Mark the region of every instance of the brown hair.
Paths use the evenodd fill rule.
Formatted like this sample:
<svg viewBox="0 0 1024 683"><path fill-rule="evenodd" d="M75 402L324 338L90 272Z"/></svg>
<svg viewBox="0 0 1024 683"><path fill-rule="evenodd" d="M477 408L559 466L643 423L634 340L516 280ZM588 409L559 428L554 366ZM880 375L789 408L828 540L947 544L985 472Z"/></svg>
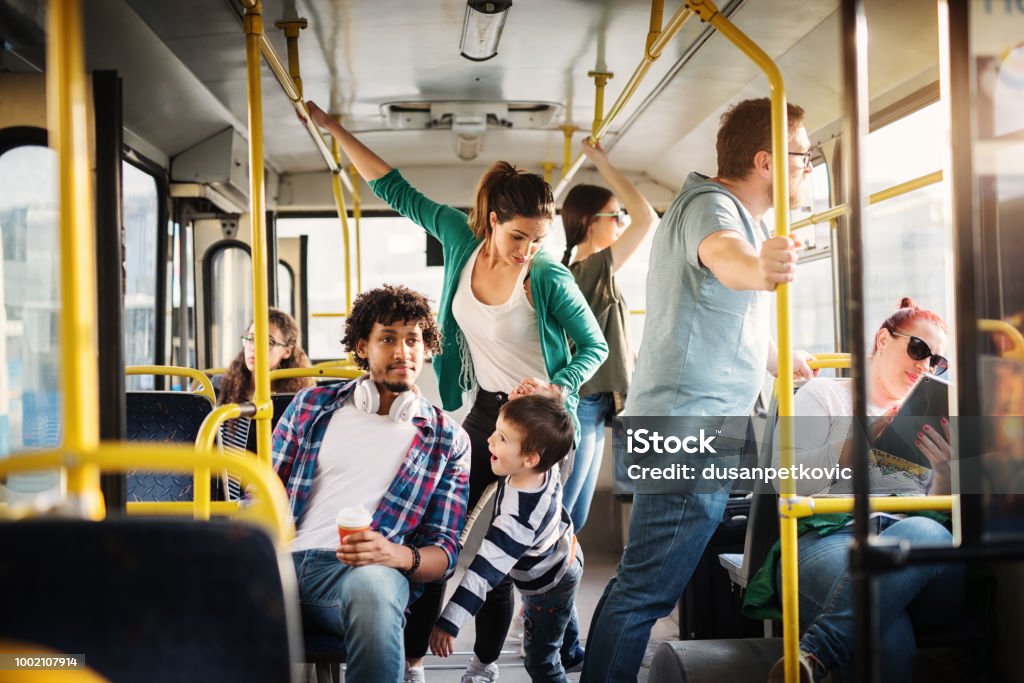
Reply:
<svg viewBox="0 0 1024 683"><path fill-rule="evenodd" d="M245 363L243 348L225 371L222 379L218 399L219 404L247 402L251 400L254 390L254 378ZM284 338L279 341L292 346L292 353L290 357L282 359L279 368L304 368L311 367L311 363L307 355L301 347L301 336L297 323L291 315L277 308L270 308L268 312L269 323L277 327ZM301 377L276 380L271 385L271 391L275 393L294 393L304 388L315 385L315 379L311 377L305 378Z"/></svg>
<svg viewBox="0 0 1024 683"><path fill-rule="evenodd" d="M915 321L921 319L934 324L944 332L947 332L947 326L938 314L928 309L918 307L910 297L903 297L900 301L898 309L894 312L881 324L879 331L885 329L892 333L900 331L902 327ZM872 357L878 352L878 336L876 331L874 347L871 352Z"/></svg>
<svg viewBox="0 0 1024 683"><path fill-rule="evenodd" d="M363 293L356 298L346 322L345 332L341 342L355 356L354 360L359 367L365 370L369 369L368 359L362 358L354 353L359 340L368 340L375 323L387 325L397 322L412 323L420 323L425 349L433 355L441 352L441 335L431 311L429 301L425 296L406 287L386 285Z"/></svg>
<svg viewBox="0 0 1024 683"><path fill-rule="evenodd" d="M719 177L740 180L746 178L753 168L754 158L759 151L772 151L771 101L768 97L741 101L730 108L721 117L716 146ZM803 123L805 112L801 107L787 102L788 129L790 134Z"/></svg>
<svg viewBox="0 0 1024 683"><path fill-rule="evenodd" d="M594 185L581 184L572 188L565 198L561 212L563 226L566 236L566 247L562 260L563 265L568 266L571 258L571 252L574 247L585 240L594 217L610 200L615 195L606 188Z"/></svg>
<svg viewBox="0 0 1024 683"><path fill-rule="evenodd" d="M544 472L550 469L567 455L572 445L574 434L574 426L572 418L563 406L560 400L540 395L531 395L522 397L505 403L500 410L500 415L517 429L521 437L521 453L537 453L541 459L534 469L539 472Z"/></svg>
<svg viewBox="0 0 1024 683"><path fill-rule="evenodd" d="M490 213L495 212L498 222L505 222L516 217L554 219L554 197L550 187L541 176L518 168L504 161L497 161L480 178L475 195L475 203L469 215L469 226L477 239L487 239L491 234Z"/></svg>

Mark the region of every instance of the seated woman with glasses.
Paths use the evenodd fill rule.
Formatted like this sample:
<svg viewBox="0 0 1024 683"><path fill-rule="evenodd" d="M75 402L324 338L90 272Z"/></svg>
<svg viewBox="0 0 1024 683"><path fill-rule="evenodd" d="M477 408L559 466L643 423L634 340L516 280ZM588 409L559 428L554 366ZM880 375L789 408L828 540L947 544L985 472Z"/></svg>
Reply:
<svg viewBox="0 0 1024 683"><path fill-rule="evenodd" d="M801 681L821 680L832 669L840 669L843 680L853 680L854 614L852 604L853 591L847 551L853 533L852 514L825 514L802 518L798 521ZM892 421L904 399L924 374L944 375L949 363L942 355L946 345L946 325L936 313L918 306L907 297L877 330L867 366L867 415L874 418L868 428L868 441L873 444ZM962 565L916 565L880 575L877 584L881 674L884 681L913 680L916 624L940 625L956 618L963 605L964 573ZM851 383L828 378L814 378L797 391L794 401L794 464L830 469L851 467L855 456L850 430L854 425ZM950 491L950 435L948 418L941 419L942 433L927 425L914 442L932 469L898 466L874 456L870 468L872 493L885 492L906 495L948 495ZM912 514L873 513L872 531L887 540L900 540L919 545L949 545L952 541L947 514L929 512ZM778 597L782 595L778 543L749 583L743 613L754 618L778 618ZM795 479L798 495L850 493L853 483L838 476L829 481ZM770 672L769 681L784 680L781 659ZM779 466L778 449L772 465Z"/></svg>
<svg viewBox="0 0 1024 683"><path fill-rule="evenodd" d="M269 360L270 370L285 368L311 367L311 363L300 343L300 333L296 322L288 313L271 307L268 312ZM253 371L255 361L254 326L251 322L245 335L241 336L242 348L222 376L213 380L218 391L218 405L252 401L255 389ZM309 377L281 379L273 382L270 389L274 393L293 393L315 384L315 378Z"/></svg>

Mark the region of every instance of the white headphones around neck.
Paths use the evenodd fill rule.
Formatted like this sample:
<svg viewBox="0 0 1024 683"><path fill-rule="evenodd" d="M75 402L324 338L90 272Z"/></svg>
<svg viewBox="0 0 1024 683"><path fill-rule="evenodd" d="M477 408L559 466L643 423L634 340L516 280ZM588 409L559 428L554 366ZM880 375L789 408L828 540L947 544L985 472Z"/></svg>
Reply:
<svg viewBox="0 0 1024 683"><path fill-rule="evenodd" d="M365 377L357 382L352 395L355 406L362 411L371 414L377 414L380 407L380 397L376 384L366 375ZM396 422L410 422L417 411L419 396L415 391L409 390L401 393L396 396L389 411L390 418Z"/></svg>

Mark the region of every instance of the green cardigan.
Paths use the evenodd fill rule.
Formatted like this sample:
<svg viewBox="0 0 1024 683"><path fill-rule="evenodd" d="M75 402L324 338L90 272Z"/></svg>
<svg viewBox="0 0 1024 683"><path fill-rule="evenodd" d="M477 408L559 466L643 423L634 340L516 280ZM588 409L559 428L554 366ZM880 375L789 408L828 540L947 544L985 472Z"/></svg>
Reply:
<svg viewBox="0 0 1024 683"><path fill-rule="evenodd" d="M565 406L574 419L575 443L579 441L580 428L576 415L579 388L603 364L609 350L597 322L568 269L541 249L532 260L530 278L543 358L550 382L568 388L569 392ZM446 411L461 408L463 391L473 388L459 384L463 362L460 345L461 331L451 312L451 305L463 269L480 242L471 231L466 214L451 207L428 199L411 186L395 168L382 177L368 182L371 190L391 207L416 223L441 242L445 266L438 318L442 334L442 352L432 360L438 381L442 405ZM575 356L570 350L567 333L575 345ZM471 359L465 358L465 363L471 367Z"/></svg>

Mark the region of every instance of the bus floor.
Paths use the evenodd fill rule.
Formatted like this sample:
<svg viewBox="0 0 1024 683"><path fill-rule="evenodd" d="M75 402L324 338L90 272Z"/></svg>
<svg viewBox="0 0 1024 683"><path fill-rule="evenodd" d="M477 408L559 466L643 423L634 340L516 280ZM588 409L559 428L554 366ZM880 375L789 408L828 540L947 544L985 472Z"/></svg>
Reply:
<svg viewBox="0 0 1024 683"><path fill-rule="evenodd" d="M577 608L580 619L581 638L584 646L594 610L610 578L614 575L618 556L587 552L586 564L577 599ZM429 655L424 659L427 683L458 683L472 654L475 630L472 626L467 626L460 634L455 643L456 653L447 659ZM501 683L529 683L530 679L519 654L520 641L511 637L516 634L517 628L514 623L498 662ZM642 683L646 683L650 659L655 647L662 641L678 639L679 631L677 609L670 616L661 620L655 625L638 680ZM462 570L461 566L449 586L450 592L461 578ZM579 681L580 673L568 674L569 681ZM517 613L519 607L517 595Z"/></svg>
<svg viewBox="0 0 1024 683"><path fill-rule="evenodd" d="M593 612L610 578L614 575L618 556L587 553L586 564L577 600L577 608L580 619L581 638L586 648L585 638L589 629ZM472 654L472 648L476 630L470 623L460 634L455 643L455 654L445 659L428 654L424 662L427 683L459 683ZM529 683L530 679L519 654L520 641L511 637L517 629L513 623L512 632L507 640L498 661L501 683ZM673 613L655 624L638 679L639 683L647 683L650 660L654 650L660 642L679 639L678 608ZM461 565L449 585L449 592L453 591L463 572ZM569 673L569 681L579 681L580 673Z"/></svg>

